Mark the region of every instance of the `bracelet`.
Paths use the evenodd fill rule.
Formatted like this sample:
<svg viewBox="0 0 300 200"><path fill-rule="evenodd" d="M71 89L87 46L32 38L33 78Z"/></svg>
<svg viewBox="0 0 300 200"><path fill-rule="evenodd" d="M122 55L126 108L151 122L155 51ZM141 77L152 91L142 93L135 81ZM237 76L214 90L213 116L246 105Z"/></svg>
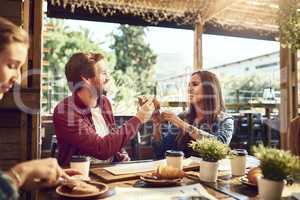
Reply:
<svg viewBox="0 0 300 200"><path fill-rule="evenodd" d="M20 177L19 173L17 173L14 169L10 169L11 174L13 175L17 182L17 186L20 187L22 182L21 175Z"/></svg>

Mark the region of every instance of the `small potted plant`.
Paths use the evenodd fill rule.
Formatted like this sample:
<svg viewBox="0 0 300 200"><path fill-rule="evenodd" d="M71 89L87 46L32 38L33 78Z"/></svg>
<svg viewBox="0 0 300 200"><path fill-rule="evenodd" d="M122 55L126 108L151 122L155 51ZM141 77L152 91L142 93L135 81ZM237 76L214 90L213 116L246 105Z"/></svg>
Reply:
<svg viewBox="0 0 300 200"><path fill-rule="evenodd" d="M202 161L200 165L200 180L207 182L216 182L217 179L218 169L219 164L218 161L224 158L228 155L230 149L227 145L213 138L203 138L192 142L190 145L194 151L199 153L199 154L202 159Z"/></svg>
<svg viewBox="0 0 300 200"><path fill-rule="evenodd" d="M258 178L258 183L259 195L261 199L268 200L276 200L281 198L282 191L284 187L284 180L291 179L298 179L298 175L300 168L300 163L299 158L293 155L287 151L277 149L265 147L261 145L253 148L254 155L260 160L260 167L262 171L263 177Z"/></svg>

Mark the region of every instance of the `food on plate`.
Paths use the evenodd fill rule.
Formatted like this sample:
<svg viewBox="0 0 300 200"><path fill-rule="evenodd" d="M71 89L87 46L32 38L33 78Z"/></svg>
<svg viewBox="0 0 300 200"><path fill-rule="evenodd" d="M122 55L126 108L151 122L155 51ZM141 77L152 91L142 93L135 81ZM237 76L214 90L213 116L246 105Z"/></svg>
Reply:
<svg viewBox="0 0 300 200"><path fill-rule="evenodd" d="M250 183L257 185L257 178L262 176L262 172L260 168L258 167L254 167L256 168L252 168L251 171L250 169L247 175L247 178Z"/></svg>
<svg viewBox="0 0 300 200"><path fill-rule="evenodd" d="M72 190L71 191L70 194L82 195L86 194L90 194L99 192L99 189L95 186L91 184L89 184L83 181L79 180L71 180L73 181L69 181L65 184L63 185L67 187Z"/></svg>
<svg viewBox="0 0 300 200"><path fill-rule="evenodd" d="M162 179L174 179L183 178L185 175L184 171L181 170L177 168L175 168L171 166L163 165L159 165L156 171L156 176Z"/></svg>

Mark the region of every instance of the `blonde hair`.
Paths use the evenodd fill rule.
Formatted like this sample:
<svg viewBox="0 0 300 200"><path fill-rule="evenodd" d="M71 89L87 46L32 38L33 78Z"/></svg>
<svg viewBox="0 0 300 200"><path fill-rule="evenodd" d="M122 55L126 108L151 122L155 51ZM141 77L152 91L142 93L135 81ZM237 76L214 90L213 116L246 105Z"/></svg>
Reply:
<svg viewBox="0 0 300 200"><path fill-rule="evenodd" d="M8 20L4 18L0 17L0 52L4 50L7 46L14 42L21 43L28 45L29 43L29 38L27 32L26 32L22 29Z"/></svg>

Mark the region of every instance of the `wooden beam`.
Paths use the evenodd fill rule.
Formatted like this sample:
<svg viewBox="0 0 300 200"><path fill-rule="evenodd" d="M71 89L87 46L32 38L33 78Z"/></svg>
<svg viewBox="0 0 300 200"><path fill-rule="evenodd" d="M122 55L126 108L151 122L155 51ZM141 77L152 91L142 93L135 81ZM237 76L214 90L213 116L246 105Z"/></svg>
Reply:
<svg viewBox="0 0 300 200"><path fill-rule="evenodd" d="M33 65L32 69L36 71L37 72L41 72L42 66L42 50L43 40L42 42L43 33L42 28L43 30L43 0L32 0L33 16L33 21L30 23L33 23L33 35L32 35L34 43L33 44L33 59L32 61ZM37 112L37 114L30 115L31 119L32 136L31 141L32 146L31 147L31 158L34 159L40 158L41 154L41 149L40 126L40 116ZM32 88L34 88L39 91L39 95L37 107L41 108L41 73L37 73L32 76Z"/></svg>
<svg viewBox="0 0 300 200"><path fill-rule="evenodd" d="M291 52L291 50L287 48L282 48L281 46L280 51L280 87L281 92L280 117L280 125L281 147L283 149L288 149L287 142L287 135L288 127L292 119L297 116L297 106L298 102L297 91L298 93L297 86L297 57L296 53Z"/></svg>
<svg viewBox="0 0 300 200"><path fill-rule="evenodd" d="M30 0L24 0L23 7L23 29L28 33L29 33L29 29L30 25L29 26L30 16ZM32 52L28 52L29 55L27 56L25 64L22 67L21 71L23 75L27 73L24 72L27 72L29 67L28 64L28 57L32 58L31 53ZM25 76L21 77L21 87L26 88L28 87L28 78L26 74ZM30 47L29 50L31 49Z"/></svg>
<svg viewBox="0 0 300 200"><path fill-rule="evenodd" d="M203 68L203 63L202 46L202 40L203 26L202 22L198 22L195 27L194 36L194 70L199 70Z"/></svg>

